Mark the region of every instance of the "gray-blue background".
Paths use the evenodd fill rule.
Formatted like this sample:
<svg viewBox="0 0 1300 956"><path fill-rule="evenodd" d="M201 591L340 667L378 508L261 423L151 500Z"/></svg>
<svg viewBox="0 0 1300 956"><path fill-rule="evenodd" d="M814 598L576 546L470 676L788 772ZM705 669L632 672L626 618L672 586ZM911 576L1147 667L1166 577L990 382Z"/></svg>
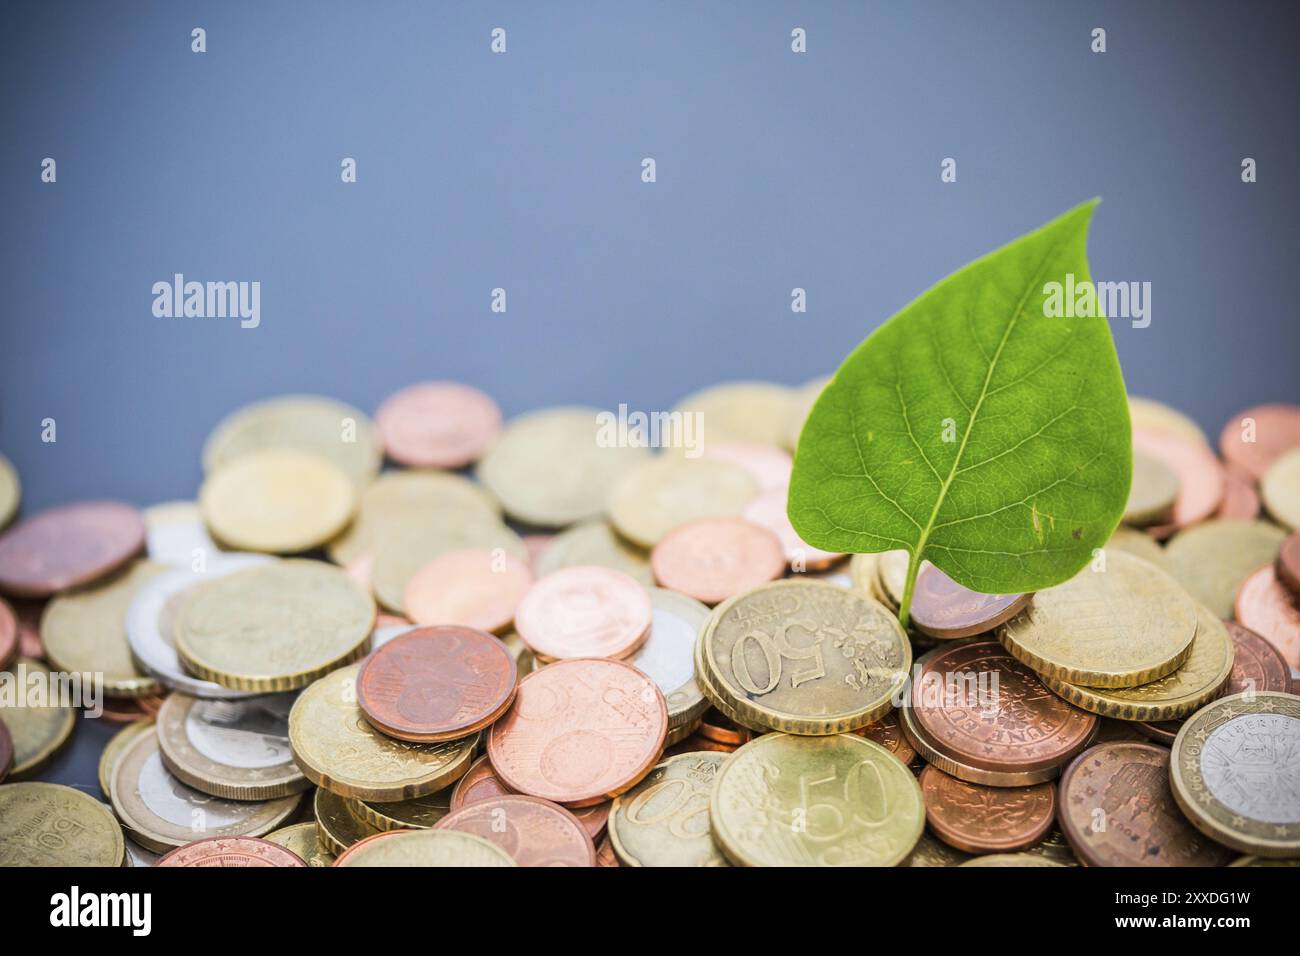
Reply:
<svg viewBox="0 0 1300 956"><path fill-rule="evenodd" d="M195 494L203 437L223 413L254 398L287 391L327 392L370 410L395 387L430 376L466 379L496 395L508 414L563 401L656 410L706 383L748 377L797 383L830 370L868 331L942 276L1092 195L1104 196L1091 237L1094 276L1153 283L1153 326L1112 323L1130 390L1178 404L1213 432L1243 405L1300 397L1300 335L1297 331L1297 35L1286 6L1255 3L372 3L44 3L6 3L0 30L0 209L4 311L0 356L0 448L21 470L27 511L74 497L113 496L143 504ZM262 282L262 324L153 318L151 285L178 272L195 279ZM489 312L490 289L508 289L508 314ZM340 183L342 157L358 159L359 183ZM507 28L509 53L491 54L489 31ZM792 287L808 289L808 314L790 313ZM1240 183L1243 156L1259 161L1259 183ZM942 158L958 159L958 183L939 183ZM1089 52L1092 27L1107 28L1108 53ZM192 27L207 29L208 53L189 52ZM808 53L790 53L792 27L808 30ZM40 161L58 160L58 184L40 183ZM40 421L58 420L58 444L40 443ZM639 181L644 156L658 160L658 183Z"/></svg>

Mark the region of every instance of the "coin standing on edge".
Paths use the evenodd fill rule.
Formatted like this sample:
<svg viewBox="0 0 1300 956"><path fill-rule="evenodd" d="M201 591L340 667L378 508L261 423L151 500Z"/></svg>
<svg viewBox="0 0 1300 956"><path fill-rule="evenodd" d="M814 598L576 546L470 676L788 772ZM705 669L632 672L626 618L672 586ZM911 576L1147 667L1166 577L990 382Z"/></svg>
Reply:
<svg viewBox="0 0 1300 956"><path fill-rule="evenodd" d="M0 867L120 867L124 864L126 849L122 828L107 807L94 798L71 787L44 782L8 783L0 788Z"/></svg>
<svg viewBox="0 0 1300 956"><path fill-rule="evenodd" d="M212 837L193 842L169 852L155 864L161 867L227 867L240 868L303 867L307 865L303 859L283 846L266 840L248 837Z"/></svg>
<svg viewBox="0 0 1300 956"><path fill-rule="evenodd" d="M146 531L141 511L129 505L111 501L87 501L68 504L48 509L21 521L0 535L0 592L16 597L43 598L93 581L118 569L144 550Z"/></svg>
<svg viewBox="0 0 1300 956"><path fill-rule="evenodd" d="M609 820L609 841L618 861L626 866L667 867L725 866L729 865L711 837L709 822L709 803L714 784L729 754L697 752L677 755L660 763L635 787L615 799Z"/></svg>

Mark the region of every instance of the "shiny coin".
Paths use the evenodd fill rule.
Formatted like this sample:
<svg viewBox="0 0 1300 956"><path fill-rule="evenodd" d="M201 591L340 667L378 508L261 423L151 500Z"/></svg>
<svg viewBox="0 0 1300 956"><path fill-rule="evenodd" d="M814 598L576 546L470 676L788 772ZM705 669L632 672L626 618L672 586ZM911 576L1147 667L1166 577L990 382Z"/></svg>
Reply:
<svg viewBox="0 0 1300 956"><path fill-rule="evenodd" d="M1129 396L1129 403L1131 420L1133 429L1173 433L1194 444L1209 447L1209 441L1204 432L1196 422L1181 411L1151 399Z"/></svg>
<svg viewBox="0 0 1300 956"><path fill-rule="evenodd" d="M288 826L265 835L264 840L285 848L305 862L308 867L327 867L332 865L335 859L334 855L322 846L319 839L317 824L313 821Z"/></svg>
<svg viewBox="0 0 1300 956"><path fill-rule="evenodd" d="M76 503L52 508L25 519L0 535L0 592L20 597L45 597L91 582L116 570L142 551L145 543L145 528L141 513L131 506L110 501Z"/></svg>
<svg viewBox="0 0 1300 956"><path fill-rule="evenodd" d="M515 616L515 625L520 638L537 654L549 659L585 657L623 658L636 651L646 640L652 620L651 602L645 589L629 576L613 569L591 566L577 566L556 571L538 580L519 604Z"/></svg>
<svg viewBox="0 0 1300 956"><path fill-rule="evenodd" d="M1209 520L1175 534L1166 547L1166 569L1195 599L1205 605L1219 618L1231 617L1233 601L1242 581L1257 568L1276 559L1286 533L1266 522L1254 521Z"/></svg>
<svg viewBox="0 0 1300 956"><path fill-rule="evenodd" d="M434 830L463 832L479 836L507 853L520 866L596 866L596 852L592 839L571 812L546 800L520 795L504 795L478 802L450 813L435 825Z"/></svg>
<svg viewBox="0 0 1300 956"><path fill-rule="evenodd" d="M711 794L709 820L714 840L733 865L751 866L892 866L910 854L924 829L925 813L919 785L910 771L882 747L855 735L810 737L768 733L739 749L722 766Z"/></svg>
<svg viewBox="0 0 1300 956"><path fill-rule="evenodd" d="M705 695L727 716L747 725L804 734L825 735L853 730L870 724L889 710L892 698L901 690L911 663L911 648L896 619L881 605L857 593L826 584L804 580L785 580L762 586L719 605L706 624L697 646L697 669Z"/></svg>
<svg viewBox="0 0 1300 956"><path fill-rule="evenodd" d="M199 503L206 525L219 543L232 549L283 554L302 552L326 543L348 524L356 507L356 491L348 475L324 458L289 449L272 449L243 455L209 475L200 490Z"/></svg>
<svg viewBox="0 0 1300 956"><path fill-rule="evenodd" d="M929 827L945 842L967 853L1006 853L1028 848L1043 838L1052 829L1056 811L1055 785L1050 782L1019 788L999 788L970 783L944 773L932 765L924 769L919 778Z"/></svg>
<svg viewBox="0 0 1300 956"><path fill-rule="evenodd" d="M1300 529L1300 447L1281 456L1272 463L1260 482L1260 494L1265 509L1275 521L1292 531Z"/></svg>
<svg viewBox="0 0 1300 956"><path fill-rule="evenodd" d="M457 382L438 381L421 383L404 388L386 399L376 411L375 422L389 458L406 466L453 469L463 467L477 460L494 442L501 431L502 421L501 410L492 398L478 389Z"/></svg>
<svg viewBox="0 0 1300 956"><path fill-rule="evenodd" d="M1132 434L1134 450L1158 460L1177 476L1178 490L1169 524L1161 527L1153 532L1159 537L1166 537L1175 530L1194 524L1213 515L1222 501L1225 489L1225 479L1223 467L1209 448L1172 433L1134 429Z"/></svg>
<svg viewBox="0 0 1300 956"><path fill-rule="evenodd" d="M520 522L539 527L562 527L603 514L612 488L626 472L647 458L647 449L614 440L602 441L602 413L593 408L569 407L539 410L510 421L499 440L481 461L477 469L481 480L503 504L508 514Z"/></svg>
<svg viewBox="0 0 1300 956"><path fill-rule="evenodd" d="M652 867L727 866L726 859L717 848L710 834L709 819L709 800L720 769L728 758L727 754L700 752L677 755L660 763L635 787L615 800L608 825L611 846L622 865Z"/></svg>
<svg viewBox="0 0 1300 956"><path fill-rule="evenodd" d="M288 560L247 568L197 585L186 600L176 625L176 650L185 668L201 678L240 690L268 692L301 688L326 673L365 654L375 619L374 601L344 572L318 561Z"/></svg>
<svg viewBox="0 0 1300 956"><path fill-rule="evenodd" d="M128 607L141 590L165 571L164 566L147 561L137 561L111 577L75 591L65 593L51 601L41 620L41 634L47 657L57 670L102 675L104 693L112 696L133 697L157 694L162 688L154 678L141 673L133 661L126 633L125 620Z"/></svg>
<svg viewBox="0 0 1300 956"><path fill-rule="evenodd" d="M171 501L146 508L143 514L146 527L148 559L156 563L191 568L200 560L205 562L221 552L208 534L198 503L189 501Z"/></svg>
<svg viewBox="0 0 1300 956"><path fill-rule="evenodd" d="M910 765L917 755L902 729L897 713L891 710L875 722L854 732L880 745L891 752L905 765Z"/></svg>
<svg viewBox="0 0 1300 956"><path fill-rule="evenodd" d="M478 735L439 743L414 743L393 739L372 728L357 703L356 681L359 665L352 665L330 673L307 688L294 704L289 717L289 737L296 761L307 778L318 786L352 798L370 801L402 801L426 795L450 785L466 771L473 757Z"/></svg>
<svg viewBox="0 0 1300 956"><path fill-rule="evenodd" d="M288 716L296 694L278 694L237 701L205 700L177 693L168 698L157 716L157 731L163 762L172 774L193 788L212 795L237 800L264 800L299 793L310 786L294 761L288 738Z"/></svg>
<svg viewBox="0 0 1300 956"><path fill-rule="evenodd" d="M0 453L0 531L10 523L17 512L21 498L21 484L16 470L8 458Z"/></svg>
<svg viewBox="0 0 1300 956"><path fill-rule="evenodd" d="M620 534L642 547L653 548L673 529L698 519L739 515L758 493L758 483L745 469L730 462L663 455L643 462L623 477L611 491L609 499L610 521Z"/></svg>
<svg viewBox="0 0 1300 956"><path fill-rule="evenodd" d="M694 677L694 645L709 613L708 608L689 597L663 588L653 588L649 591L652 608L652 624L649 638L628 662L653 679L663 694L667 705L670 731L690 725L700 717L708 705Z"/></svg>
<svg viewBox="0 0 1300 956"><path fill-rule="evenodd" d="M651 566L659 584L708 604L715 604L780 577L786 568L783 546L774 533L765 527L741 518L707 518L693 521L675 528L661 539L651 552Z"/></svg>
<svg viewBox="0 0 1300 956"><path fill-rule="evenodd" d="M453 830L413 830L382 833L363 841L339 856L334 866L349 867L497 867L518 865L504 850L478 836Z"/></svg>
<svg viewBox="0 0 1300 956"><path fill-rule="evenodd" d="M1196 828L1218 843L1258 856L1286 858L1300 855L1300 697L1281 693L1266 692L1235 695L1214 702L1189 718L1177 736L1170 759L1170 781L1177 804Z"/></svg>
<svg viewBox="0 0 1300 956"><path fill-rule="evenodd" d="M97 769L98 783L105 798L111 799L111 786L117 762L128 745L141 733L154 731L155 718L148 717L126 725L109 739L101 753Z"/></svg>
<svg viewBox="0 0 1300 956"><path fill-rule="evenodd" d="M792 469L792 458L787 451L770 445L744 442L708 442L703 449L703 458L730 462L740 466L750 473L762 491L780 490L783 494L789 483Z"/></svg>
<svg viewBox="0 0 1300 956"><path fill-rule="evenodd" d="M830 381L830 375L812 380L795 390L787 409L782 445L792 452L796 449L803 426L816 401Z"/></svg>
<svg viewBox="0 0 1300 956"><path fill-rule="evenodd" d="M466 737L494 722L514 700L517 677L515 661L503 644L489 634L463 626L423 627L393 639L361 664L356 684L357 702L369 721L388 736L419 742L443 741Z"/></svg>
<svg viewBox="0 0 1300 956"><path fill-rule="evenodd" d="M17 616L7 602L0 598L0 671L8 668L18 656L20 649L19 624Z"/></svg>
<svg viewBox="0 0 1300 956"><path fill-rule="evenodd" d="M327 852L336 857L352 846L382 831L365 821L362 814L353 812L355 802L319 787L313 794L312 805L318 841Z"/></svg>
<svg viewBox="0 0 1300 956"><path fill-rule="evenodd" d="M471 549L451 552L435 558L412 576L405 589L403 607L408 617L415 623L455 625L496 633L511 625L517 605L534 582L533 574L527 562L501 552Z"/></svg>
<svg viewBox="0 0 1300 956"><path fill-rule="evenodd" d="M1128 524L1140 527L1169 521L1172 517L1175 502L1179 489L1179 477L1160 459L1136 450L1133 455L1132 481L1123 519Z"/></svg>
<svg viewBox="0 0 1300 956"><path fill-rule="evenodd" d="M1281 584L1277 578L1275 565L1271 564L1257 570L1243 581L1234 603L1234 615L1238 622L1268 640L1282 655L1293 670L1300 669L1300 597Z"/></svg>
<svg viewBox="0 0 1300 956"><path fill-rule="evenodd" d="M0 673L0 717L13 740L14 757L9 776L12 780L33 775L50 760L69 739L76 725L76 709L39 688L52 688L53 680L50 670L38 661L20 657L10 671Z"/></svg>
<svg viewBox="0 0 1300 956"><path fill-rule="evenodd" d="M297 811L300 800L298 794L264 802L246 802L214 797L187 786L168 772L162 760L156 733L141 733L127 744L115 766L110 787L113 810L139 843L158 853L210 836L260 836L282 825Z"/></svg>
<svg viewBox="0 0 1300 956"><path fill-rule="evenodd" d="M389 802L371 801L349 801L349 811L380 831L399 829L429 829L450 812L452 788L448 787L426 796L404 801Z"/></svg>
<svg viewBox="0 0 1300 956"><path fill-rule="evenodd" d="M300 857L283 846L266 840L247 837L213 837L195 841L168 853L155 864L161 867L228 867L239 868L304 867L308 864Z"/></svg>
<svg viewBox="0 0 1300 956"><path fill-rule="evenodd" d="M571 566L589 565L607 567L624 572L645 586L651 586L654 582L649 563L649 555L642 549L620 538L603 519L577 525L562 532L554 537L544 553L537 559L534 566L537 578Z"/></svg>
<svg viewBox="0 0 1300 956"><path fill-rule="evenodd" d="M1095 570L1091 563L1066 583L1037 592L1027 609L997 630L1001 642L1012 654L1038 672L1058 680L1101 688L1132 687L1153 681L1177 669L1187 659L1196 628L1196 612L1192 600L1168 574L1140 559L1119 551L1106 553L1105 570Z"/></svg>
<svg viewBox="0 0 1300 956"><path fill-rule="evenodd" d="M625 791L647 774L661 753L667 730L667 710L662 694L650 679L628 664L611 660L585 659L558 661L522 680L512 709L491 728L487 749L494 771L510 789L559 803L580 806L598 803Z"/></svg>
<svg viewBox="0 0 1300 956"><path fill-rule="evenodd" d="M0 788L0 867L121 867L126 853L122 828L107 807L94 798L70 787L48 783L9 783Z"/></svg>
<svg viewBox="0 0 1300 956"><path fill-rule="evenodd" d="M815 548L803 541L794 529L788 517L786 504L788 489L785 484L775 488L763 490L743 510L742 517L748 521L761 526L775 534L781 544L787 565L797 572L824 570L842 559L844 555Z"/></svg>
<svg viewBox="0 0 1300 956"><path fill-rule="evenodd" d="M1249 408L1234 416L1226 423L1219 438L1220 450L1227 461L1243 469L1257 479L1261 479L1276 459L1289 450L1300 446L1300 406L1280 403Z"/></svg>
<svg viewBox="0 0 1300 956"><path fill-rule="evenodd" d="M1060 824L1076 855L1088 866L1223 866L1233 857L1231 851L1203 837L1188 823L1174 801L1169 782L1169 750L1147 743L1116 742L1101 744L1083 752L1066 770L1059 784Z"/></svg>
<svg viewBox="0 0 1300 956"><path fill-rule="evenodd" d="M1229 464L1225 469L1225 491L1223 500L1215 516L1220 519L1237 520L1253 520L1260 514L1261 504L1254 477L1239 467Z"/></svg>
<svg viewBox="0 0 1300 956"><path fill-rule="evenodd" d="M699 440L706 443L743 442L782 447L785 443L791 411L796 395L795 390L780 384L756 381L737 381L711 386L682 399L673 410L702 423L702 428L697 428Z"/></svg>
<svg viewBox="0 0 1300 956"><path fill-rule="evenodd" d="M991 630L1017 614L1030 602L1031 594L982 594L963 588L937 567L929 565L919 571L915 581L911 617L912 626L933 637L947 639L969 637Z"/></svg>
<svg viewBox="0 0 1300 956"><path fill-rule="evenodd" d="M1286 538L1281 547L1276 561L1275 572L1278 579L1293 595L1300 596L1300 532L1295 532Z"/></svg>

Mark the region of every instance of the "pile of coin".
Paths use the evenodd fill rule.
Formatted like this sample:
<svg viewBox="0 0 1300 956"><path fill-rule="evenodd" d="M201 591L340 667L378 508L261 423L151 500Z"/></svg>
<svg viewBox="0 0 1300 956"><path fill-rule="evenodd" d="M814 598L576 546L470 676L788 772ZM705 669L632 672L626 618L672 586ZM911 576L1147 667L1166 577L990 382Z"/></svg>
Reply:
<svg viewBox="0 0 1300 956"><path fill-rule="evenodd" d="M139 509L109 500L67 504L19 520L0 541L0 865L327 866L1241 865L1300 858L1300 573L1300 407L1249 408L1224 426L1217 455L1196 425L1171 407L1133 398L1134 480L1123 526L1074 579L1035 594L977 595L923 562L906 630L898 621L908 553L834 555L801 542L784 511L793 447L824 379L798 389L758 381L723 384L683 399L672 420L704 423L695 441L653 452L642 433L608 435L597 408L544 408L506 422L490 396L459 382L428 382L401 389L369 416L337 400L300 394L255 403L220 421L203 447L204 480L194 499ZM97 713L121 724L98 763L102 798L35 779L72 734L88 687L102 692ZM19 512L19 475L0 457L0 529Z"/></svg>

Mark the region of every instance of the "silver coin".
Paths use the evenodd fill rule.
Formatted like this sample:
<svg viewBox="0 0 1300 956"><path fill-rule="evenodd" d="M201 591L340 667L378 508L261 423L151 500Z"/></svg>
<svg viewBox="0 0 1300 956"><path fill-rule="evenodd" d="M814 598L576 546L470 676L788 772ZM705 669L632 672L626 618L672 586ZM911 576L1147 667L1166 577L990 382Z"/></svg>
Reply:
<svg viewBox="0 0 1300 956"><path fill-rule="evenodd" d="M155 853L141 846L127 837L125 841L128 862L131 867L154 867L161 858L161 854Z"/></svg>
<svg viewBox="0 0 1300 956"><path fill-rule="evenodd" d="M395 638L418 628L421 625L411 624L409 625L392 625L376 629L372 635L371 644L371 653Z"/></svg>
<svg viewBox="0 0 1300 956"><path fill-rule="evenodd" d="M1300 824L1300 719L1285 714L1251 713L1229 719L1209 733L1201 753L1201 769L1207 789L1225 807L1245 818L1278 825Z"/></svg>
<svg viewBox="0 0 1300 956"><path fill-rule="evenodd" d="M706 703L695 679L694 668L694 649L699 633L710 613L706 606L680 593L656 587L648 589L652 606L652 622L650 635L644 644L628 662L651 678L662 691L668 707L670 725L674 726L692 720L706 709Z"/></svg>
<svg viewBox="0 0 1300 956"><path fill-rule="evenodd" d="M235 700L257 696L249 692L235 690L190 675L183 669L175 649L171 631L183 593L195 584L221 577L237 570L274 560L268 556L247 554L223 554L209 559L203 572L195 572L188 567L175 569L153 579L137 593L127 611L126 630L133 658L139 667L171 689L196 697Z"/></svg>

